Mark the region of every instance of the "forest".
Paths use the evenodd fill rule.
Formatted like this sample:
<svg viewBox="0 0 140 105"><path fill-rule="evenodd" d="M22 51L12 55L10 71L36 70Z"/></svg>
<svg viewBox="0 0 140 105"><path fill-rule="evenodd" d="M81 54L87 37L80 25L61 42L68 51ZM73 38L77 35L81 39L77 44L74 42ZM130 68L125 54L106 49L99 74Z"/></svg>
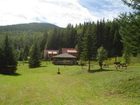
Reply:
<svg viewBox="0 0 140 105"><path fill-rule="evenodd" d="M79 59L90 61L91 60L96 60L97 52L98 48L103 47L107 52L107 56L108 58L115 57L119 57L123 56L124 57L126 62L129 63L129 60L130 56L138 56L140 53L140 43L139 45L140 39L140 6L140 2L135 0L131 3L130 3L125 0L123 0L124 3L129 6L135 10L131 13L126 13L120 14L120 16L112 21L103 19L96 22L86 22L83 24L79 24L75 26L74 26L70 24L65 28L59 27L52 24L46 23L34 23L17 25L5 26L1 26L0 29L0 34L1 52L4 51L4 46L6 46L7 45L2 44L8 39L7 46L9 46L13 49L13 53L15 56L14 58L19 61L27 61L30 56L33 46L36 45L36 49L39 49L37 50L32 50L34 51L38 51L38 59L43 59L43 53L44 49L58 50L62 48L75 48L78 50L79 54ZM4 61L6 60L1 60Z"/></svg>

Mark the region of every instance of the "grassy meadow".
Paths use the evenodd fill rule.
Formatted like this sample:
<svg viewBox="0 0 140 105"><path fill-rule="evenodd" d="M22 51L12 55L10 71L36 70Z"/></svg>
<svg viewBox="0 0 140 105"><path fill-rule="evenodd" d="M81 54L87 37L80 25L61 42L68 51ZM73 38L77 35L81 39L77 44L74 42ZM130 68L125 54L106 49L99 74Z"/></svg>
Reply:
<svg viewBox="0 0 140 105"><path fill-rule="evenodd" d="M85 66L82 70L80 66L78 66L54 66L53 64L49 63L43 62L41 68L29 69L27 64L19 64L18 67L17 74L13 75L4 75L0 74L0 105L140 105L140 64L133 65L129 66L127 70L115 70L114 66L113 65L103 70L98 70L98 65L93 65L92 68L93 69L90 73L88 72L87 71ZM57 74L58 67L60 68L61 75Z"/></svg>

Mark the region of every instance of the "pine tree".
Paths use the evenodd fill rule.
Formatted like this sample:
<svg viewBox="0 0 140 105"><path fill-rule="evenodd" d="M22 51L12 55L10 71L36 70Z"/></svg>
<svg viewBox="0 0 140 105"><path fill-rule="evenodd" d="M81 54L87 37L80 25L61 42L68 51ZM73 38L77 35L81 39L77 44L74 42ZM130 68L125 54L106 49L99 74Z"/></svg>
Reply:
<svg viewBox="0 0 140 105"><path fill-rule="evenodd" d="M81 59L87 60L88 62L88 71L90 71L91 67L90 69L91 64L91 60L94 59L95 55L96 57L96 38L94 34L92 34L92 27L89 27L86 31L85 36L84 34L82 46L83 48L82 49L81 56L80 54Z"/></svg>
<svg viewBox="0 0 140 105"><path fill-rule="evenodd" d="M8 37L7 35L2 46L3 58L3 66L5 67L12 66L16 66L17 64L16 57L15 59L14 51L13 50L10 42Z"/></svg>
<svg viewBox="0 0 140 105"><path fill-rule="evenodd" d="M4 55L2 54L4 54L1 48L0 49L0 67L1 69L4 65L4 60L3 62L4 58Z"/></svg>
<svg viewBox="0 0 140 105"><path fill-rule="evenodd" d="M124 3L130 7L134 8L132 9L140 10L140 0L122 0Z"/></svg>
<svg viewBox="0 0 140 105"><path fill-rule="evenodd" d="M74 48L76 44L77 40L77 36L76 38L77 34L77 33L74 27L70 24L69 24L66 29L66 40L67 44L66 42L67 45L65 45L69 48Z"/></svg>
<svg viewBox="0 0 140 105"><path fill-rule="evenodd" d="M48 35L48 34L49 33L45 32L41 40L40 45L40 50L41 52L44 51L46 43L47 43Z"/></svg>
<svg viewBox="0 0 140 105"><path fill-rule="evenodd" d="M23 60L26 60L24 61L28 60L29 52L29 46L27 45L26 44L23 50Z"/></svg>
<svg viewBox="0 0 140 105"><path fill-rule="evenodd" d="M40 50L36 43L31 47L30 56L29 63L29 67L32 68L39 67L40 65Z"/></svg>
<svg viewBox="0 0 140 105"><path fill-rule="evenodd" d="M107 59L107 51L101 46L102 47L98 48L97 53L97 59L99 63L100 69L102 69L103 63L103 61Z"/></svg>
<svg viewBox="0 0 140 105"><path fill-rule="evenodd" d="M121 28L120 29L120 33L122 37L122 40L124 49L125 55L129 55L127 54L131 55L131 54L135 56L138 54L140 54L140 43L139 45L140 39L140 27L139 29L140 25L140 1L138 0L131 0L131 2L126 1L128 0L123 0L125 4L126 4L131 7L135 10L137 10L133 13L128 14L130 15L124 14L123 13L120 17L120 20L119 20Z"/></svg>
<svg viewBox="0 0 140 105"><path fill-rule="evenodd" d="M6 36L4 42L3 40L2 47L0 49L0 73L8 74L12 74L15 73L17 64L17 62L13 49L9 40L8 36Z"/></svg>
<svg viewBox="0 0 140 105"><path fill-rule="evenodd" d="M21 48L19 51L19 55L18 59L19 61L23 61L24 59L23 53L23 49Z"/></svg>
<svg viewBox="0 0 140 105"><path fill-rule="evenodd" d="M85 26L83 26L81 25L77 30L77 37L78 35L77 40L78 51L79 55L83 56L82 55L84 54L81 54L84 47L83 46L83 41L84 43L83 39L84 40ZM82 56L81 58L83 58Z"/></svg>

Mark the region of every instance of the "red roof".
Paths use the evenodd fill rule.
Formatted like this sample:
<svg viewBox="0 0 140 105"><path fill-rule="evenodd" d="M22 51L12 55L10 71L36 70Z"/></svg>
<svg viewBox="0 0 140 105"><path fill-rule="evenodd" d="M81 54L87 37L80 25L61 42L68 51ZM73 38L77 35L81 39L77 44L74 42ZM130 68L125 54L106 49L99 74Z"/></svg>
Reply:
<svg viewBox="0 0 140 105"><path fill-rule="evenodd" d="M62 53L77 53L78 51L74 48L62 48Z"/></svg>
<svg viewBox="0 0 140 105"><path fill-rule="evenodd" d="M50 54L58 54L59 52L59 50L46 50L48 49L44 50L45 53Z"/></svg>

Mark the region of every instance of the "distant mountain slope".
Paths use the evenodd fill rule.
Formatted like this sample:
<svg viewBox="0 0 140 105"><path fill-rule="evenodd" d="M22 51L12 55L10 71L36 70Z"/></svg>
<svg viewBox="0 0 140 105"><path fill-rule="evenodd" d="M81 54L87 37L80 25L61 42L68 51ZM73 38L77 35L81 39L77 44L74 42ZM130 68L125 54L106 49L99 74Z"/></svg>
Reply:
<svg viewBox="0 0 140 105"><path fill-rule="evenodd" d="M37 31L41 32L54 28L60 28L58 26L48 23L29 23L27 24L18 24L14 25L0 26L0 32L4 32L15 31L13 32L18 31L26 31L39 32Z"/></svg>

